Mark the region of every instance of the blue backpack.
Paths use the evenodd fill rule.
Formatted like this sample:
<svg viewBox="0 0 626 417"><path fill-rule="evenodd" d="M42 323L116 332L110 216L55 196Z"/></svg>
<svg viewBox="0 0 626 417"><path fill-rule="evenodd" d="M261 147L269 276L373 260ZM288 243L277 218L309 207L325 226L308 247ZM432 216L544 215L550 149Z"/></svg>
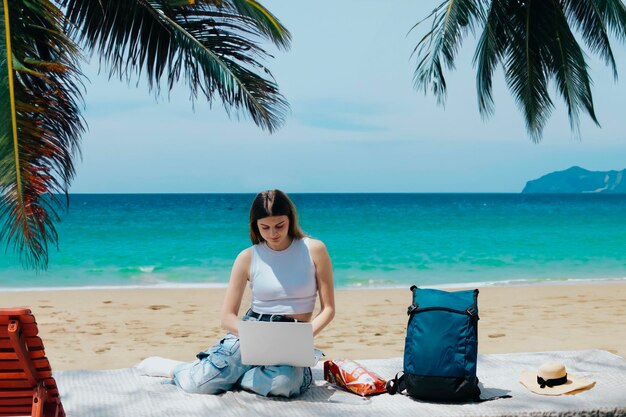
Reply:
<svg viewBox="0 0 626 417"><path fill-rule="evenodd" d="M478 289L450 292L433 289L421 289L412 285L412 303L408 309L409 318L405 343L403 375L387 382L387 391L392 395L405 389L408 395L421 400L444 402L483 401L480 397L480 391L476 374L477 363L478 321Z"/></svg>

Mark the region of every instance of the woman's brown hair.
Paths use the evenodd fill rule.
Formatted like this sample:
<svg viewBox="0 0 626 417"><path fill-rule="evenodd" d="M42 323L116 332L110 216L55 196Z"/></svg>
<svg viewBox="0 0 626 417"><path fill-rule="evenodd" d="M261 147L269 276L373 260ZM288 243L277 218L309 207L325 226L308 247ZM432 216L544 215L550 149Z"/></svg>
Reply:
<svg viewBox="0 0 626 417"><path fill-rule="evenodd" d="M257 221L265 217L286 215L289 219L289 224L288 235L292 238L300 239L306 236L299 226L295 205L284 192L276 189L260 192L255 198L250 209L250 220L249 224L250 234L250 238L253 244L257 244L265 241L261 235L258 226Z"/></svg>

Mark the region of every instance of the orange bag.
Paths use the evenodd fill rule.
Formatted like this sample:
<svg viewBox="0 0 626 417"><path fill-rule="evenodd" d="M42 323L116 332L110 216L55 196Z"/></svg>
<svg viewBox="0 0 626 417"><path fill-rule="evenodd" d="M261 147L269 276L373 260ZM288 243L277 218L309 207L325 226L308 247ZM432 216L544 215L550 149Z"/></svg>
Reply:
<svg viewBox="0 0 626 417"><path fill-rule="evenodd" d="M329 382L344 388L352 392L362 396L372 395L386 392L385 385L386 381L376 374L354 361L347 359L336 359L334 360L328 360L324 362L324 379Z"/></svg>

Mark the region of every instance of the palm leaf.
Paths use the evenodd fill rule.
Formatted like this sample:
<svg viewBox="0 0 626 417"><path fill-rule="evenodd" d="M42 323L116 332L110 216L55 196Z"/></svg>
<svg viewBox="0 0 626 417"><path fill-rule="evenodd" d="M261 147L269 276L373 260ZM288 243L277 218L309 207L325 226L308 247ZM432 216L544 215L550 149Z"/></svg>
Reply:
<svg viewBox="0 0 626 417"><path fill-rule="evenodd" d="M62 31L63 14L48 1L31 2L24 0L11 0L9 10L3 9L3 13L10 16L12 55L5 52L4 57L12 56L11 62L17 63L11 75L14 81L15 125L14 148L9 152L6 143L2 143L2 204L0 214L3 224L0 237L17 250L23 263L38 268L46 268L48 259L48 244L57 242L57 234L53 223L58 220L58 210L63 206L57 195L66 193L69 182L74 174L73 157L78 150L78 140L84 129L76 103L80 98L79 72L77 68L78 50Z"/></svg>
<svg viewBox="0 0 626 417"><path fill-rule="evenodd" d="M615 80L618 75L615 61L609 40L606 16L607 13L603 10L608 7L607 2L603 0L604 6L595 1L583 0L568 0L563 2L563 10L573 28L580 31L583 39L592 52L598 53L612 69ZM559 21L557 24L562 25Z"/></svg>
<svg viewBox="0 0 626 417"><path fill-rule="evenodd" d="M600 15L607 28L622 42L626 40L626 6L619 0L595 0L594 3L596 5Z"/></svg>
<svg viewBox="0 0 626 417"><path fill-rule="evenodd" d="M77 45L68 37L68 33L83 42L91 53L98 52L112 74L127 79L144 73L150 85L158 94L161 80L165 79L170 90L179 78L187 80L194 98L201 91L210 100L218 94L228 110L247 112L256 123L273 131L282 122L287 106L268 70L261 62L269 56L260 45L267 38L282 49L289 46L290 35L272 14L254 0L79 0L3 0L2 16L14 16L10 26L13 49L7 53L5 41L0 49L0 69L5 69L0 78L0 190L2 197L0 220L3 224L0 237L15 247L25 265L46 268L49 244L58 242L54 224L58 219L58 211L65 207L60 197L64 194L68 203L67 189L74 174L73 159L79 152L79 139L85 128L77 103L81 101L82 83L78 64L81 59ZM14 95L9 98L8 80L14 80ZM54 4L60 4L69 15L64 15ZM15 115L15 123L9 122L10 115Z"/></svg>
<svg viewBox="0 0 626 417"><path fill-rule="evenodd" d="M549 82L555 81L557 90L567 104L570 127L575 135L579 136L579 115L582 110L597 124L591 89L592 82L583 51L572 31L579 31L582 39L592 52L598 54L613 71L615 78L618 75L608 33L616 35L621 41L626 40L626 6L619 0L491 0L484 19L479 5L467 9L467 15L484 24L474 57L474 63L477 67L476 78L479 110L483 118L493 114L492 80L494 71L499 65L503 66L507 85L523 113L528 133L533 141L538 142L554 107L548 88ZM433 91L439 100L445 92L445 81L443 77L442 62L449 68L453 68L456 50L464 33L454 31L454 27L461 27L463 19L455 20L452 11L454 1L450 0L441 4L431 15L434 21L431 31L420 41L417 48L420 58L416 71L416 80L420 86L433 85Z"/></svg>
<svg viewBox="0 0 626 417"><path fill-rule="evenodd" d="M493 0L487 13L484 28L479 40L473 59L475 65L477 65L477 92L479 107L479 111L484 119L494 113L494 104L492 94L492 80L493 74L498 64L502 62L508 45L506 40L509 36L507 9L508 0Z"/></svg>
<svg viewBox="0 0 626 417"><path fill-rule="evenodd" d="M444 73L444 66L450 69L454 69L454 60L459 50L464 36L470 31L474 31L475 25L484 18L484 6L481 1L469 0L445 0L423 21L417 24L413 29L428 19L433 19L430 29L417 44L413 52L417 57L417 65L414 75L414 85L416 89L426 91L431 88L439 103L444 103L446 94L446 83Z"/></svg>
<svg viewBox="0 0 626 417"><path fill-rule="evenodd" d="M526 2L511 3L507 12L507 27L510 32L504 34L509 41L504 63L506 82L525 115L526 126L532 140L537 142L541 139L543 130L554 106L548 90L548 82L554 78L558 90L567 105L570 127L575 136L579 136L579 113L581 109L586 111L593 121L598 124L594 109L591 88L591 81L583 52L570 29L565 13L560 2L553 0L547 1L531 0Z"/></svg>
<svg viewBox="0 0 626 417"><path fill-rule="evenodd" d="M158 0L119 1L111 0L65 0L63 4L67 6L67 16L72 25L72 31L88 50L97 52L101 58L101 63L108 67L111 75L130 80L133 76L146 75L150 88L159 93L162 78L166 78L169 91L181 77L187 82L194 100L201 91L211 103L217 93L230 114L247 114L261 127L274 131L283 123L288 107L269 71L261 62L270 56L260 46L261 39L270 39L282 48L289 44L289 34L277 20L256 2L239 0L197 1L195 5L180 6L177 2Z"/></svg>
<svg viewBox="0 0 626 417"><path fill-rule="evenodd" d="M505 78L510 89L524 114L527 129L533 141L538 142L541 137L541 133L553 109L553 104L548 91L549 72L545 60L544 42L551 34L546 32L552 22L550 18L551 8L544 0L528 0L524 2L514 2L508 7L509 23L509 45L504 63L505 71Z"/></svg>
<svg viewBox="0 0 626 417"><path fill-rule="evenodd" d="M290 46L291 36L287 29L280 23L278 19L259 3L254 0L232 0L232 4L238 14L249 19L253 25L255 25L260 32L280 48L286 51Z"/></svg>
<svg viewBox="0 0 626 417"><path fill-rule="evenodd" d="M555 76L557 87L567 105L571 129L578 137L579 134L579 108L584 108L594 122L599 125L594 110L591 89L591 80L588 73L588 66L585 61L584 54L569 27L566 18L559 7L555 5L554 10L554 21L553 28L554 34L546 44L552 58L549 62L551 67L551 71Z"/></svg>
<svg viewBox="0 0 626 417"><path fill-rule="evenodd" d="M7 33L8 28L5 23L8 18L8 14L5 8L6 1L2 0L0 3L0 24L0 189L4 189L10 185L16 183L15 154L14 149L15 139L14 124L15 114L15 106L13 85L9 85L13 80L12 60L7 59L8 52L6 51L11 49L7 43L10 42L10 33Z"/></svg>

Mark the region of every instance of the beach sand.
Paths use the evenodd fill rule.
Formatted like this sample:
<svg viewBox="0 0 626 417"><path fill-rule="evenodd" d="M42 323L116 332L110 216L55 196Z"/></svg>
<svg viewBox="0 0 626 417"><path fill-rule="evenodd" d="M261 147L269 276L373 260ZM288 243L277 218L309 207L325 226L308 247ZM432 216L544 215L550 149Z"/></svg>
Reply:
<svg viewBox="0 0 626 417"><path fill-rule="evenodd" d="M29 307L36 316L49 359L55 370L82 369L112 369L132 366L145 357L158 356L180 360L193 360L196 353L210 346L222 337L219 314L225 289L117 289L103 290L8 292L0 293L0 307ZM626 357L626 281L549 285L487 287L480 289L479 353L500 353L530 351L601 349ZM406 309L412 296L408 289L336 290L336 318L316 339L316 346L323 350L328 358L364 359L397 357L402 356L407 318ZM242 306L250 305L248 293Z"/></svg>

